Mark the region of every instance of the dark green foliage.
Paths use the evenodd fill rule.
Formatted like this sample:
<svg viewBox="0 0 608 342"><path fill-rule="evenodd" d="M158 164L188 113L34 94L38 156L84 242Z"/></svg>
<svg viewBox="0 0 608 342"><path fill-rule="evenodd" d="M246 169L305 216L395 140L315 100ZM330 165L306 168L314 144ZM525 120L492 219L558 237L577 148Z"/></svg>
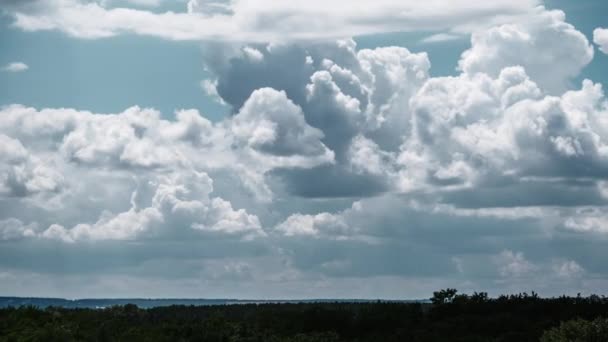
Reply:
<svg viewBox="0 0 608 342"><path fill-rule="evenodd" d="M455 289L447 288L449 289L443 289L439 291L437 291L433 293L433 297L431 298L431 302L436 305L444 304L452 302L456 295L458 291Z"/></svg>
<svg viewBox="0 0 608 342"><path fill-rule="evenodd" d="M608 319L604 318L598 318L592 321L588 321L580 319L573 320L562 323L559 327L552 328L544 333L541 339L541 342L603 342L608 340Z"/></svg>
<svg viewBox="0 0 608 342"><path fill-rule="evenodd" d="M433 298L433 304L380 302L372 303L326 303L211 306L177 306L141 309L134 305L116 306L101 310L27 307L0 309L0 341L205 341L276 342L399 341L427 342L434 341L502 341L537 341L550 342L573 341L608 341L608 320L598 317L608 317L608 299L601 297L565 297L544 299L535 294L522 294L489 299L486 293L458 294L456 290L450 289L436 292Z"/></svg>

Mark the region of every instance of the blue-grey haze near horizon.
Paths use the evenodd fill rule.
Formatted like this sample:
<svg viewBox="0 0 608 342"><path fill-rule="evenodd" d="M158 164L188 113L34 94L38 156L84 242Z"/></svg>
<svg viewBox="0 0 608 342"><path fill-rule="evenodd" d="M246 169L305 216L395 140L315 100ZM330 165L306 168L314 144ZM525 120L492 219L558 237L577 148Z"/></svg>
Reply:
<svg viewBox="0 0 608 342"><path fill-rule="evenodd" d="M104 298L82 299L40 298L12 297L0 297L0 308L17 307L24 307L31 306L41 308L47 308L49 307L101 309L122 305L132 304L144 309L172 306L205 306L228 305L289 304L312 303L374 303L378 300L371 299L367 300L355 299L320 299L288 300L275 299L265 300L223 299L165 299L161 298L155 299L130 298L118 299L102 299ZM431 301L426 300L394 300L389 302L408 303L426 303Z"/></svg>
<svg viewBox="0 0 608 342"><path fill-rule="evenodd" d="M605 1L529 0L500 0L490 3L458 1L369 1L296 4L259 0L243 5L245 0L0 0L0 294L11 296L81 298L241 298L250 299L353 298L428 298L435 289L447 287L495 294L534 290L543 295L602 293L608 286L608 106L605 94L608 73L608 5Z"/></svg>

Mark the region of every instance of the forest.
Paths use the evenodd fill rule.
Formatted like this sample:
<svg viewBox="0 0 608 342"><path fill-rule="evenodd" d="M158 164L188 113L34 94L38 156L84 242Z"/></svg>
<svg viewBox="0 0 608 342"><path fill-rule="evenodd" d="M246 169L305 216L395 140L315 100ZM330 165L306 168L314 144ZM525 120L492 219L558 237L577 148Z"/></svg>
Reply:
<svg viewBox="0 0 608 342"><path fill-rule="evenodd" d="M332 342L337 341L490 341L593 342L608 341L608 297L600 296L543 298L534 293L524 293L490 298L486 293L460 294L453 288L435 292L430 301L413 303L384 301L351 303L343 302L223 305L211 306L187 306L179 305L146 309L129 304L101 309L81 309L54 307L40 308L31 306L0 308L0 341L244 341Z"/></svg>

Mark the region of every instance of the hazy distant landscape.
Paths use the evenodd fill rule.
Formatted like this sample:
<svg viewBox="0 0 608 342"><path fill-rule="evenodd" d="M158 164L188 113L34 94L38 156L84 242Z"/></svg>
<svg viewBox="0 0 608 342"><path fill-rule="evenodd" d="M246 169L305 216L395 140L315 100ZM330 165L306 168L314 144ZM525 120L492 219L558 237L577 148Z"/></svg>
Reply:
<svg viewBox="0 0 608 342"><path fill-rule="evenodd" d="M0 297L0 308L30 306L44 309L48 307L67 308L73 309L77 308L100 309L132 304L144 309L159 307L174 306L178 305L183 306L199 306L253 304L288 304L311 303L370 303L377 302L377 300L349 299L315 299L293 300L249 300L227 299L138 299L134 298L116 299L76 299L72 300L56 298L34 298L12 297ZM429 300L393 300L384 302L400 303L429 302Z"/></svg>

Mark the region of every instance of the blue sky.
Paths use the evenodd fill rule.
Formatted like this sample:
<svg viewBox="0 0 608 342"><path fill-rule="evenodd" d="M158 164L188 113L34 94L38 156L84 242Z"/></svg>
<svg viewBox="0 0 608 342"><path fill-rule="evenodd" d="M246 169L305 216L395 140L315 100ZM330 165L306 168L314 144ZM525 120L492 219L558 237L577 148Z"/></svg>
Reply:
<svg viewBox="0 0 608 342"><path fill-rule="evenodd" d="M43 32L34 34L11 28L11 18L3 17L1 39L3 47L0 58L4 65L18 59L23 61L31 68L27 73L2 77L2 104L25 103L39 107L69 107L111 113L121 111L135 104L157 108L170 116L175 109L190 108L199 108L213 118L221 117L225 110L202 92L200 81L208 77L203 68L199 44L190 42L169 42L153 38L122 36L104 40L75 40L57 32Z"/></svg>
<svg viewBox="0 0 608 342"><path fill-rule="evenodd" d="M606 1L498 0L494 2L361 0L293 4L271 0L193 0L185 1L79 0L0 1L0 295L83 297L421 298L444 286L493 294L534 290L546 295L601 292L608 283L608 215L608 102L602 88L608 81L608 38Z"/></svg>

